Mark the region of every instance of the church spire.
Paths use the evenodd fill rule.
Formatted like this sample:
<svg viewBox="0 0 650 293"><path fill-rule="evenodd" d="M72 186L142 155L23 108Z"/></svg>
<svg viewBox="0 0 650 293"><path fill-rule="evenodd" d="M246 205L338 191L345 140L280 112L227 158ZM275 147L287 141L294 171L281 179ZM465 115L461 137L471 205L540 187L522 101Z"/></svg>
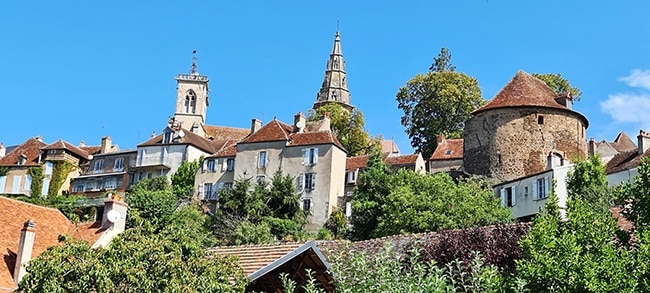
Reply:
<svg viewBox="0 0 650 293"><path fill-rule="evenodd" d="M321 87L317 95L317 99L314 105L314 109L316 109L324 104L332 102L340 104L346 109L350 110L354 107L350 103L350 95L347 84L345 68L345 62L342 53L340 41L340 35L337 27L335 35L334 44L329 58L326 65L325 76Z"/></svg>

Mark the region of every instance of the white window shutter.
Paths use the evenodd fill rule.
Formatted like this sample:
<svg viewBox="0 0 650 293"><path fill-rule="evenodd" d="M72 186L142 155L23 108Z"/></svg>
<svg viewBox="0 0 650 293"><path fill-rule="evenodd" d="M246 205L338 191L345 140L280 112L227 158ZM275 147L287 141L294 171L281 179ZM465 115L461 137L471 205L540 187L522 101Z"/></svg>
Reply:
<svg viewBox="0 0 650 293"><path fill-rule="evenodd" d="M316 174L314 173L311 175L312 179L311 189L315 189L316 185Z"/></svg>
<svg viewBox="0 0 650 293"><path fill-rule="evenodd" d="M548 194L550 190L549 182L548 177L544 177L545 196L546 197L548 197Z"/></svg>
<svg viewBox="0 0 650 293"><path fill-rule="evenodd" d="M515 206L516 204L516 186L512 186L511 188L512 194L512 206Z"/></svg>
<svg viewBox="0 0 650 293"><path fill-rule="evenodd" d="M299 174L297 177L297 189L298 191L302 191L304 186L304 174Z"/></svg>
<svg viewBox="0 0 650 293"><path fill-rule="evenodd" d="M206 172L207 168L207 160L204 160L204 161L202 165L202 172Z"/></svg>
<svg viewBox="0 0 650 293"><path fill-rule="evenodd" d="M533 200L537 200L539 195L538 196L537 182L535 179L532 183L532 196Z"/></svg>
<svg viewBox="0 0 650 293"><path fill-rule="evenodd" d="M500 191L500 198L501 196L502 206L505 207L506 207L506 195L505 188L502 187Z"/></svg>
<svg viewBox="0 0 650 293"><path fill-rule="evenodd" d="M314 148L313 151L314 149L313 156L314 154L313 161L313 165L316 165L318 161L318 148Z"/></svg>
<svg viewBox="0 0 650 293"><path fill-rule="evenodd" d="M303 148L302 150L302 154L303 160L302 165L306 165L305 166L309 164L309 153L307 148Z"/></svg>
<svg viewBox="0 0 650 293"><path fill-rule="evenodd" d="M199 184L198 187L198 195L199 199L204 199L203 194L203 184Z"/></svg>
<svg viewBox="0 0 650 293"><path fill-rule="evenodd" d="M222 161L222 172L225 172L227 169L227 158L224 158Z"/></svg>

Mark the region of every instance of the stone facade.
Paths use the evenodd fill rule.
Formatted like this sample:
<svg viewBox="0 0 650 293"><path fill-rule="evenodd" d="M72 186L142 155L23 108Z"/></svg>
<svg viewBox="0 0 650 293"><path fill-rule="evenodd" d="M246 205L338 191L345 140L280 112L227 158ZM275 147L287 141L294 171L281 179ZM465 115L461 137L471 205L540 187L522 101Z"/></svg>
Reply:
<svg viewBox="0 0 650 293"><path fill-rule="evenodd" d="M542 172L547 169L547 157L552 152L562 153L566 159L573 160L579 157L584 158L587 154L587 143L585 137L585 125L580 115L572 111L539 107L519 107L517 108L503 108L477 113L466 122L464 144L464 166L467 173L483 175L503 181L507 181Z"/></svg>

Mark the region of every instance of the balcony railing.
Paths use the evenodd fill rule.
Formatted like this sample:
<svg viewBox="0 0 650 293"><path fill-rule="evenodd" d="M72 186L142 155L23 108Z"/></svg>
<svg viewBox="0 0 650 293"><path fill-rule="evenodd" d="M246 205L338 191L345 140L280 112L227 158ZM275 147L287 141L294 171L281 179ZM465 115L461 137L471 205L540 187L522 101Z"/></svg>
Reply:
<svg viewBox="0 0 650 293"><path fill-rule="evenodd" d="M155 156L147 156L138 158L137 162L136 167L160 166L164 166L168 168L171 168L172 164L172 160L167 156L163 156L157 155Z"/></svg>

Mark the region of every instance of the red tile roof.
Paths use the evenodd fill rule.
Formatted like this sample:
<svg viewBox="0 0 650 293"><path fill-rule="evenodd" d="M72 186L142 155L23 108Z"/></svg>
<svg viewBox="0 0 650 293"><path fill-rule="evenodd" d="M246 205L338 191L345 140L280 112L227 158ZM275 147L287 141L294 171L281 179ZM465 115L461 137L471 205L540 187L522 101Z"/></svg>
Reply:
<svg viewBox="0 0 650 293"><path fill-rule="evenodd" d="M607 162L606 167L606 174L616 173L625 170L634 168L638 166L640 162L642 157L650 156L650 148L644 153L639 155L637 150L634 150L617 154L611 160Z"/></svg>
<svg viewBox="0 0 650 293"><path fill-rule="evenodd" d="M611 146L619 152L625 152L635 150L637 150L637 147L634 142L629 137L625 132L620 132L616 138L611 144Z"/></svg>
<svg viewBox="0 0 650 293"><path fill-rule="evenodd" d="M398 147L394 141L395 140L381 140L382 153L398 153L400 152L398 148Z"/></svg>
<svg viewBox="0 0 650 293"><path fill-rule="evenodd" d="M95 155L99 153L101 150L101 146L81 146L80 149L84 150L87 154L91 155Z"/></svg>
<svg viewBox="0 0 650 293"><path fill-rule="evenodd" d="M459 159L463 159L463 150L464 150L463 146L464 140L462 139L443 139L437 146L430 158L430 160L438 160Z"/></svg>
<svg viewBox="0 0 650 293"><path fill-rule="evenodd" d="M304 243L294 242L289 243L268 244L258 245L236 246L217 247L207 250L220 255L226 255L237 256L239 259L239 264L245 274L248 276L276 260L286 255L302 245Z"/></svg>
<svg viewBox="0 0 650 293"><path fill-rule="evenodd" d="M234 140L229 140L224 143L224 145L211 157L218 157L216 158L223 157L235 157L236 155L236 141Z"/></svg>
<svg viewBox="0 0 650 293"><path fill-rule="evenodd" d="M238 141L244 138L250 134L250 129L219 126L207 125L203 125L204 132L206 138L212 138L215 140L236 140Z"/></svg>
<svg viewBox="0 0 650 293"><path fill-rule="evenodd" d="M406 155L394 156L390 156L384 159L385 164L391 166L408 165L412 165L416 164L417 161L421 154L417 153L415 154Z"/></svg>
<svg viewBox="0 0 650 293"><path fill-rule="evenodd" d="M332 143L334 144L343 150L344 149L342 145L331 131L320 131L316 132L312 132L294 133L290 134L291 141L288 145L292 146L315 145L320 144L328 144Z"/></svg>
<svg viewBox="0 0 650 293"><path fill-rule="evenodd" d="M349 157L346 160L346 171L352 170L361 169L366 167L369 159L369 155L361 155L363 156Z"/></svg>
<svg viewBox="0 0 650 293"><path fill-rule="evenodd" d="M211 141L192 132L187 130L182 130L184 135L183 135L178 142L172 142L169 144L185 144L192 145L206 152L211 153L218 151L221 146L218 142L213 144ZM138 145L138 147L163 145L163 139L164 133L154 137L145 142Z"/></svg>
<svg viewBox="0 0 650 293"><path fill-rule="evenodd" d="M293 127L289 125L285 124L281 122L274 118L272 121L263 126L258 130L239 142L240 143L253 143L260 142L283 141L289 141L289 134L293 131Z"/></svg>
<svg viewBox="0 0 650 293"><path fill-rule="evenodd" d="M25 221L32 220L35 224L35 234L32 258L36 257L49 247L59 245L58 238L59 235L66 234L88 241L92 244L102 235L98 224L87 223L76 226L65 217L59 210L51 208L39 206L0 196L0 224L0 250L3 254L5 263L0 270L0 287L9 288L15 288L15 284L12 278L21 231Z"/></svg>
<svg viewBox="0 0 650 293"><path fill-rule="evenodd" d="M41 150L46 144L34 138L30 138L9 152L4 157L0 158L0 166L8 166L17 165L18 159L21 155L25 155L26 159L26 163L23 165L31 166L35 166L39 165L38 160Z"/></svg>
<svg viewBox="0 0 650 293"><path fill-rule="evenodd" d="M89 154L85 151L67 142L60 139L59 140L43 148L43 150L57 150L61 149L66 150L80 157L85 159L89 159Z"/></svg>
<svg viewBox="0 0 650 293"><path fill-rule="evenodd" d="M587 127L588 121L583 115L573 111L557 102L558 95L547 85L542 81L525 72L520 70L515 75L496 95L489 103L474 111L473 114L492 109L511 107L515 107L530 106L559 109L573 112L581 117Z"/></svg>

